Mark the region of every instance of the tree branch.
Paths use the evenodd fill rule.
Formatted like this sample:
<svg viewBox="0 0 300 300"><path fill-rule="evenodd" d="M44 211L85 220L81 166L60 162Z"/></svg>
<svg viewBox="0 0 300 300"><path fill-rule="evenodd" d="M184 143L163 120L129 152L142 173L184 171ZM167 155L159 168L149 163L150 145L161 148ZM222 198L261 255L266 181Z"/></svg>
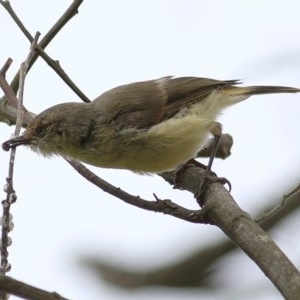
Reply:
<svg viewBox="0 0 300 300"><path fill-rule="evenodd" d="M238 248L231 240L223 239L217 243L209 245L203 246L199 250L195 250L192 254L186 256L171 263L149 270L137 271L128 267L122 267L120 263L110 262L105 258L90 256L85 255L80 261L80 264L86 267L90 270L94 272L97 277L100 277L109 283L126 289L145 288L150 286L179 287L208 287L216 289L219 287L211 277L215 274L217 268L216 263L229 253ZM286 205L274 214L270 215L266 218L260 219L259 225L265 230L269 230L300 207L300 191L298 187L284 197ZM269 207L265 207L260 211L274 211ZM273 203L279 202L275 200L268 202ZM261 215L261 212L256 215Z"/></svg>
<svg viewBox="0 0 300 300"><path fill-rule="evenodd" d="M10 86L7 82L5 78L5 74L12 62L12 59L9 58L6 62L5 64L0 71L0 86L2 89L5 95L5 102L3 97L1 102L0 103L0 115L4 114L4 118L8 118L12 117L14 121L15 122L17 118L17 114L18 100L14 92ZM26 124L30 122L33 118L32 114L28 112L24 107L24 121ZM7 115L7 108L11 109L14 111L10 113L12 114Z"/></svg>
<svg viewBox="0 0 300 300"><path fill-rule="evenodd" d="M286 256L254 220L246 213L240 209L226 189L218 183L213 183L208 188L204 196L204 206L206 210L206 215L208 222L217 226L235 243L258 265L263 272L274 284L286 299L300 299L300 275L298 271ZM192 167L185 170L179 178L180 186L193 193L197 192L197 184L195 184L201 173L196 167ZM173 183L173 179L172 175L164 172L163 176L169 183Z"/></svg>
<svg viewBox="0 0 300 300"><path fill-rule="evenodd" d="M55 292L51 293L35 287L7 276L0 275L0 288L1 292L8 293L24 299L33 300L68 300L68 299L61 296Z"/></svg>
<svg viewBox="0 0 300 300"><path fill-rule="evenodd" d="M8 234L13 229L12 222L12 216L10 212L11 205L16 201L17 197L13 187L13 174L15 158L16 149L12 149L10 155L8 176L6 180L7 181L6 188L6 199L2 201L3 212L2 214L1 247L1 266L0 271L1 275L5 275L12 268L8 262L8 248L11 244L11 240ZM34 53L34 50L38 40L40 33L37 33L34 38L31 46L30 51L25 61L21 64L20 71L20 80L19 99L17 105L17 118L15 130L15 136L18 136L20 132L22 126L24 113L23 104L24 85L29 63ZM4 77L5 73L8 68L9 64L0 71L0 77ZM8 295L0 291L1 299L8 299ZM10 94L13 94L12 90Z"/></svg>
<svg viewBox="0 0 300 300"><path fill-rule="evenodd" d="M156 197L156 201L144 200L138 196L134 196L114 186L97 176L83 165L76 161L69 159L65 160L81 175L86 179L104 191L118 198L128 204L147 210L155 212L160 212L164 214L170 215L180 219L194 223L206 223L205 210L190 210L183 207L175 203L170 200L161 200Z"/></svg>

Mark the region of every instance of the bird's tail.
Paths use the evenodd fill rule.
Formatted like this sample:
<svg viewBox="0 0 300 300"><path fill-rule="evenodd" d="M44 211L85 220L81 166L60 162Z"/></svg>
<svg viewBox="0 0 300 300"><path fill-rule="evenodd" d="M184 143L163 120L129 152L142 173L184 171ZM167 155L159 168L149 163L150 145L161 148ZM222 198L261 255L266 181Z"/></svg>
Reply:
<svg viewBox="0 0 300 300"><path fill-rule="evenodd" d="M247 87L237 87L238 93L238 94L247 96L255 95L266 94L285 93L295 93L300 92L300 89L298 88L289 87L281 86L251 86Z"/></svg>
<svg viewBox="0 0 300 300"><path fill-rule="evenodd" d="M283 86L252 86L244 87L234 86L230 86L228 87L224 87L223 89L222 102L226 104L226 106L229 106L235 104L244 100L254 95L270 94L283 93L296 93L300 92L300 88L287 87Z"/></svg>

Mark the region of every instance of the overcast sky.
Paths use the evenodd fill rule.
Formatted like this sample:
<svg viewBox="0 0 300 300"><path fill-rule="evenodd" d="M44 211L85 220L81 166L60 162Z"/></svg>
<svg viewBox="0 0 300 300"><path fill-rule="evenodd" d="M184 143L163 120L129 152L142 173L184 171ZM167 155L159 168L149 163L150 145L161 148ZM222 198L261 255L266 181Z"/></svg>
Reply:
<svg viewBox="0 0 300 300"><path fill-rule="evenodd" d="M108 89L129 82L156 78L168 75L209 77L217 79L240 79L246 84L262 85L266 84L300 86L300 4L298 0L243 0L150 0L85 1L79 9L79 13L65 27L48 47L47 52L53 59L58 60L77 85L92 99ZM15 228L11 235L14 244L10 247L11 276L50 291L54 290L70 299L200 299L227 299L234 299L254 299L247 295L247 290L261 283L261 289L255 299L282 299L257 267L244 254L229 260L226 274L220 273L218 279L230 286L219 292L207 293L192 290L152 289L133 293L125 292L98 282L75 264L79 255L93 254L140 268L150 267L171 261L203 245L223 237L219 229L209 226L191 224L171 217L140 210L125 204L96 188L81 177L62 158L44 159L24 147L17 150L14 185L19 200L12 208ZM216 161L213 168L219 176L226 176L233 185L232 194L243 209L252 214L266 205L268 199L276 199L293 188L299 179L300 128L299 124L300 96L286 94L254 97L226 111L220 119L225 131L234 137L232 156L225 161ZM27 76L24 105L36 114L57 103L80 100L40 58ZM174 190L159 177L140 176L126 171L91 168L99 176L129 192L151 200L153 191L161 198L169 198L189 207L197 207L191 194ZM72 1L35 0L12 1L13 7L32 35L38 30L44 35ZM1 67L10 56L14 61L6 76L11 79L29 52L29 43L4 9L0 6ZM295 263L299 262L297 224L289 222L279 228L272 235L280 246ZM0 151L0 176L3 186L7 175L9 153ZM0 123L1 142L9 138L15 128ZM239 273L248 273L234 281L235 268L229 265L239 266Z"/></svg>

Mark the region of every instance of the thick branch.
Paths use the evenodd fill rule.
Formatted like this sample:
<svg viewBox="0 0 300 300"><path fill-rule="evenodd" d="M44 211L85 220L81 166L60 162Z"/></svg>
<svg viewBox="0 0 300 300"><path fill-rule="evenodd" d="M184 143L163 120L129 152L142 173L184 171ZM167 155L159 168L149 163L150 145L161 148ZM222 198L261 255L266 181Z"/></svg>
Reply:
<svg viewBox="0 0 300 300"><path fill-rule="evenodd" d="M300 299L300 275L298 271L285 255L261 228L255 222L249 215L240 209L226 189L218 183L215 183L210 185L205 194L204 200L207 220L212 224L216 225L254 261L279 290L286 299ZM202 171L194 167L191 167L181 174L180 182L180 186L194 193L197 191L197 181ZM173 179L172 175L164 172L163 176L168 182L173 183Z"/></svg>
<svg viewBox="0 0 300 300"><path fill-rule="evenodd" d="M94 272L96 276L102 278L111 284L127 289L144 288L151 286L186 287L208 287L216 289L218 286L212 277L216 269L216 262L224 258L225 255L237 249L237 245L230 240L226 239L221 241L201 247L201 249L197 250L193 253L166 265L160 266L154 269L138 271L133 268L126 267L122 267L119 262L108 262L106 258L87 256L81 259L80 263ZM300 204L300 185L296 189L284 196L285 204L276 214L272 214L267 218L263 218L262 224L258 224L265 230L270 229L275 226L281 221L299 208ZM269 207L265 207L262 212L274 211ZM279 201L274 199L269 203L275 203ZM256 214L261 215L262 213Z"/></svg>

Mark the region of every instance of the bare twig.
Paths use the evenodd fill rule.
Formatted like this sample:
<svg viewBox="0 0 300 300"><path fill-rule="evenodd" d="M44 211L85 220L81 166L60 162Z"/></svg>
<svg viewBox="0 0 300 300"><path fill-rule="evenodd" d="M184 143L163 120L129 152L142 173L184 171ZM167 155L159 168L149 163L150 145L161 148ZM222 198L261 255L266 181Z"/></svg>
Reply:
<svg viewBox="0 0 300 300"><path fill-rule="evenodd" d="M87 96L78 88L61 67L58 61L53 60L50 56L47 55L43 48L45 48L55 36L64 25L78 12L78 8L84 0L74 0L71 5L63 15L56 23L43 39L41 44L36 45L37 54L32 57L32 60L29 65L29 69L31 67L39 55L43 58L48 65L52 68L71 89L85 102L90 102ZM33 38L29 32L18 17L11 6L10 1L1 1L0 3L7 11L24 34L32 44ZM12 83L13 88L16 93L18 86L17 82L19 74L17 74L14 79Z"/></svg>
<svg viewBox="0 0 300 300"><path fill-rule="evenodd" d="M21 64L20 71L20 82L19 87L20 85L19 94L19 99L17 109L17 118L15 132L15 136L18 136L22 127L24 110L23 107L23 103L24 87L26 75L29 69L30 62L32 61L32 57L34 56L35 52L35 48L41 33L37 32L32 42L31 46L30 51L26 60Z"/></svg>
<svg viewBox="0 0 300 300"><path fill-rule="evenodd" d="M147 210L155 212L159 212L170 215L180 219L194 223L206 223L205 210L190 210L183 207L175 203L170 200L161 200L156 197L156 201L145 200L137 196L133 196L118 188L105 181L96 175L79 162L70 159L66 159L69 164L79 173L85 178L92 183L103 190L125 202L131 205Z"/></svg>
<svg viewBox="0 0 300 300"><path fill-rule="evenodd" d="M13 228L12 223L12 216L10 212L11 205L16 201L17 197L13 187L13 174L15 158L16 149L15 148L10 152L9 168L7 180L7 190L6 199L2 201L3 211L2 215L1 248L1 261L0 274L4 275L12 268L8 262L8 248L11 244L11 240L8 235ZM33 55L36 44L40 35L41 34L37 33L32 43L30 51L28 56L24 63L21 64L20 73L20 82L19 99L17 109L17 121L15 131L15 136L18 136L22 127L24 111L23 106L23 102L24 84L28 66L29 62ZM5 292L1 291L0 296L1 300L8 299L8 295ZM5 72L8 68L3 68Z"/></svg>
<svg viewBox="0 0 300 300"><path fill-rule="evenodd" d="M9 293L18 297L22 297L22 299L35 300L67 300L69 299L63 297L56 293L55 292L51 293L22 282L19 281L7 276L0 275L0 290L5 293Z"/></svg>
<svg viewBox="0 0 300 300"><path fill-rule="evenodd" d="M264 213L259 217L254 220L259 224L262 224L279 213L285 206L286 204L289 200L290 199L300 192L300 185L298 185L295 189L288 194L283 196L282 201L267 213Z"/></svg>
<svg viewBox="0 0 300 300"><path fill-rule="evenodd" d="M5 78L5 73L7 69L8 69L12 62L12 59L9 58L6 62L2 69L0 71L0 86L2 89L4 93L7 98L8 102L7 102L9 106L16 108L18 107L18 100L14 92L10 86L7 82ZM29 123L33 116L24 108L24 121L25 123Z"/></svg>

